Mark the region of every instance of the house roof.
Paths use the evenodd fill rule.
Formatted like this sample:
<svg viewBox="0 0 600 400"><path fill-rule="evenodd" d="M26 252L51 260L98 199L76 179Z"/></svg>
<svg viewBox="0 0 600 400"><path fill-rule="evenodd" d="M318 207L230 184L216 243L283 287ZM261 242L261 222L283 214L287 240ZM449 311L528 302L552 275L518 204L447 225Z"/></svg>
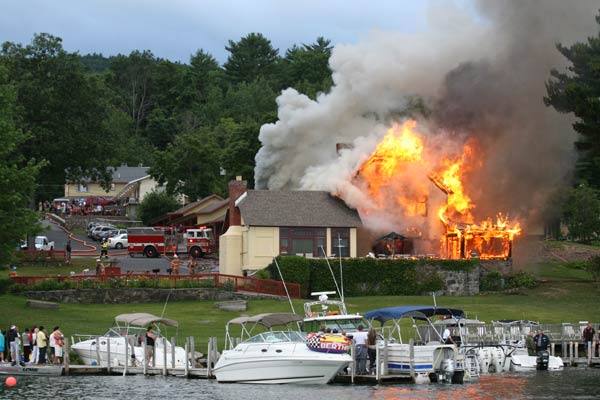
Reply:
<svg viewBox="0 0 600 400"><path fill-rule="evenodd" d="M131 167L126 165L122 165L114 169L113 167L112 181L116 183L128 183L138 179L143 178L148 176L148 171L149 167Z"/></svg>
<svg viewBox="0 0 600 400"><path fill-rule="evenodd" d="M238 206L245 223L252 226L287 226L320 227L357 227L362 225L358 212L350 208L341 200L324 191L285 191L263 190L248 190L246 196L239 202Z"/></svg>
<svg viewBox="0 0 600 400"><path fill-rule="evenodd" d="M172 212L166 213L172 216L183 215L196 208L201 206L205 203L212 199L218 200L216 204L220 204L223 200L221 197L215 194L213 194L194 202L188 204ZM206 209L213 208L213 204L210 204L201 208L198 212L205 212Z"/></svg>
<svg viewBox="0 0 600 400"><path fill-rule="evenodd" d="M196 213L197 215L204 214L209 214L224 207L227 207L229 203L229 198L222 200L211 204L204 208L203 208Z"/></svg>

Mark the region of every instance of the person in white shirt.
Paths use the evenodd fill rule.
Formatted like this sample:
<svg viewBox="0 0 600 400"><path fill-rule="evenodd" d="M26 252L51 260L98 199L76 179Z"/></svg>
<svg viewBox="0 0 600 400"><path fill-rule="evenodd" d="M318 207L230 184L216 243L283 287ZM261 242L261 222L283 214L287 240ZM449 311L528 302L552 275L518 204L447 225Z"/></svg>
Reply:
<svg viewBox="0 0 600 400"><path fill-rule="evenodd" d="M54 334L58 327L55 327L49 337L49 341L50 349L49 359L51 364L54 364L55 358L55 336Z"/></svg>
<svg viewBox="0 0 600 400"><path fill-rule="evenodd" d="M455 344L455 342L451 334L450 326L448 324L445 329L442 336L442 343L447 344Z"/></svg>
<svg viewBox="0 0 600 400"><path fill-rule="evenodd" d="M356 359L357 363L356 374L359 375L367 375L366 363L367 359L367 347L366 345L368 334L364 329L362 325L357 326L357 332L353 333L352 337L355 343L356 349Z"/></svg>

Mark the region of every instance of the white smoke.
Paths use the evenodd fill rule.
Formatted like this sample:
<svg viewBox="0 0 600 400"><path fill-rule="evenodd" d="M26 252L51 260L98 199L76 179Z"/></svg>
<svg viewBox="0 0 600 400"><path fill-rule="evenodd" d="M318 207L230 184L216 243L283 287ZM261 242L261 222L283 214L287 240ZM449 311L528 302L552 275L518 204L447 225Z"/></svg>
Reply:
<svg viewBox="0 0 600 400"><path fill-rule="evenodd" d="M524 218L536 214L553 188L569 175L572 162L574 133L570 127L571 119L544 106L545 83L552 68L564 68L565 60L555 48L556 43L570 44L597 33L597 25L594 19L598 5L589 0L576 2L531 0L527 1L482 1L459 6L445 2L432 2L429 32L414 34L374 31L357 44L335 46L330 61L334 83L330 92L312 100L293 89L285 90L278 99L278 122L262 126L259 137L262 146L256 157L255 182L258 189L299 189L326 190L341 197L351 206L363 210L372 209L371 198L352 180L358 168L368 157L394 121L402 118L415 96L422 98L433 113L420 122L421 131L429 135L443 134L460 144L469 136L477 136L485 150L485 165L472 173L469 191L483 217L500 210ZM377 231L393 230L400 222L391 215L362 215L365 225ZM336 154L336 143L351 143L354 147Z"/></svg>

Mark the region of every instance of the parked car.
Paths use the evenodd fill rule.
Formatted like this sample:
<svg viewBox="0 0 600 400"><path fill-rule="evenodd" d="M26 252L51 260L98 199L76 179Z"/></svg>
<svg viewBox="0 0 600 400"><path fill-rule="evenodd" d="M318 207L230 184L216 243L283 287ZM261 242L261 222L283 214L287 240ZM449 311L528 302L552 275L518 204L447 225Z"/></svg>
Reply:
<svg viewBox="0 0 600 400"><path fill-rule="evenodd" d="M113 226L103 225L105 226L99 226L93 229L90 235L91 238L97 241L100 240L100 233L109 231L114 230L117 228Z"/></svg>
<svg viewBox="0 0 600 400"><path fill-rule="evenodd" d="M118 235L108 238L108 242L109 248L122 249L127 247L128 245L128 238L127 233L123 233Z"/></svg>
<svg viewBox="0 0 600 400"><path fill-rule="evenodd" d="M104 240L102 239L107 239L115 235L118 231L118 229L114 228L116 229L105 230L107 231L102 231L98 232L97 236L97 240L100 241Z"/></svg>
<svg viewBox="0 0 600 400"><path fill-rule="evenodd" d="M108 238L113 237L115 237L123 234L127 234L127 229L116 229L113 231L111 231L108 237Z"/></svg>
<svg viewBox="0 0 600 400"><path fill-rule="evenodd" d="M45 236L36 236L35 241L35 249L37 250L50 251L54 250L54 243L53 241L49 241L47 237Z"/></svg>

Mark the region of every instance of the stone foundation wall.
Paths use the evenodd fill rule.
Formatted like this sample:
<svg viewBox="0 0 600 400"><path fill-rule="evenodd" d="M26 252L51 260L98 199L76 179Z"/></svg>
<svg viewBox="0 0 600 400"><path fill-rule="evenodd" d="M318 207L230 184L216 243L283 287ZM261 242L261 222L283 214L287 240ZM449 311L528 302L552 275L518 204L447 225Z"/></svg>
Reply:
<svg viewBox="0 0 600 400"><path fill-rule="evenodd" d="M79 289L48 291L29 291L24 293L26 297L31 299L64 303L107 304L120 304L135 303L158 302L173 301L193 301L202 300L217 301L247 299L283 299L279 296L224 291L211 288L160 289L148 288L118 288L110 289Z"/></svg>

